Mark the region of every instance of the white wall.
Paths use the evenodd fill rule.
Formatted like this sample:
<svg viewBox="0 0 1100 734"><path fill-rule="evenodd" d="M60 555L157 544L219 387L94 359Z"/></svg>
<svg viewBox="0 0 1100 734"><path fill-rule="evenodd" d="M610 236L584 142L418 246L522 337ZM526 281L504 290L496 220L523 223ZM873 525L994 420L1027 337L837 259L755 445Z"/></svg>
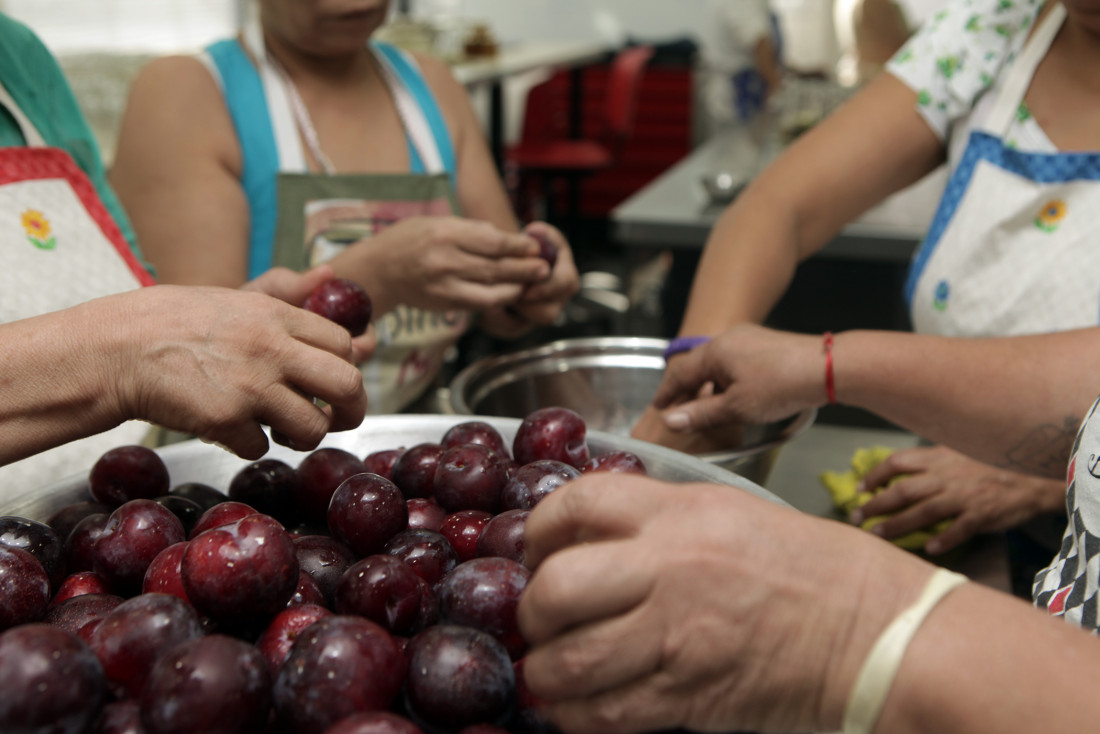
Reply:
<svg viewBox="0 0 1100 734"><path fill-rule="evenodd" d="M411 0L414 15L460 14L488 22L500 41L506 43L524 40L569 38L621 40L627 36L647 41L671 40L688 36L699 38L705 36L712 19L709 9L712 0L527 0ZM832 0L772 0L773 7L779 16L784 33L788 36L788 62L798 68L830 67L837 57L832 28ZM734 4L742 0L727 0Z"/></svg>

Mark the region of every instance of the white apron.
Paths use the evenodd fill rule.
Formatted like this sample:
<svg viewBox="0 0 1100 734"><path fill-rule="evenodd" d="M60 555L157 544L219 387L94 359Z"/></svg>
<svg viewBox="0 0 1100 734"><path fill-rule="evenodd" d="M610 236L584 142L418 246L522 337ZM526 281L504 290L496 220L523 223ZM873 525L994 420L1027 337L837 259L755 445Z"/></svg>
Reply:
<svg viewBox="0 0 1100 734"><path fill-rule="evenodd" d="M152 284L153 279L137 260L99 197L93 184L64 150L49 146L0 83L0 104L16 118L28 147L0 147L0 323L6 323L66 308L98 297ZM87 471L101 454L116 446L141 442L150 425L134 421L93 437L74 442L0 468L0 502L5 506L53 481L76 472Z"/></svg>
<svg viewBox="0 0 1100 734"><path fill-rule="evenodd" d="M374 50L407 134L424 167L425 173L374 174L337 174L321 148L311 119L293 84L277 63L266 53L260 23L254 17L245 27L241 38L257 64L268 106L279 160L278 215L272 264L300 269L326 261L353 243L373 235L402 218L421 215L436 216L458 214L455 194L438 145L423 111L384 54ZM464 311L431 312L401 304L375 322L378 343L374 356L361 366L371 414L397 413L425 393L441 370L448 353L470 325L470 315ZM316 174L309 172L302 140L325 172Z"/></svg>
<svg viewBox="0 0 1100 734"><path fill-rule="evenodd" d="M1010 68L985 124L972 132L958 166L952 174L925 241L913 258L906 289L915 331L965 337L1022 335L1086 327L1100 323L1100 243L1095 212L1100 211L1100 154L1092 152L1043 153L1021 152L1005 144L1005 135L1025 95L1033 75L1064 20L1065 10L1059 3L1049 13Z"/></svg>

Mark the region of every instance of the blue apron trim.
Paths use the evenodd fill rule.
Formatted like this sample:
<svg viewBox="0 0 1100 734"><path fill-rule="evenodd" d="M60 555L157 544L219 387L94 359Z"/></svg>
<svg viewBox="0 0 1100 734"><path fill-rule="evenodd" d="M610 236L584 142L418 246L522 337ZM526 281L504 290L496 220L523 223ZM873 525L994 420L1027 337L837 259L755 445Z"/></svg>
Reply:
<svg viewBox="0 0 1100 734"><path fill-rule="evenodd" d="M986 161L1008 172L1038 183L1061 183L1084 180L1100 181L1100 153L1090 152L1044 153L1024 152L1005 146L999 137L983 131L975 130L971 133L961 161L950 177L928 232L910 266L904 293L910 308L920 276L939 243L970 183L979 162Z"/></svg>
<svg viewBox="0 0 1100 734"><path fill-rule="evenodd" d="M426 81L420 72L398 48L386 43L372 41L372 45L377 51L381 52L396 71L401 81L412 95L425 115L439 151L443 166L450 176L453 184L457 186L455 175L456 169L455 153L445 119ZM424 173L423 163L406 133L409 149L410 161L413 166L413 172Z"/></svg>
<svg viewBox="0 0 1100 734"><path fill-rule="evenodd" d="M205 50L215 64L221 77L225 102L232 118L242 152L243 163L242 184L249 204L250 224L248 278L252 279L270 269L277 211L276 194L276 180L278 169L278 155L262 82L253 64L236 40L225 40L209 45Z"/></svg>

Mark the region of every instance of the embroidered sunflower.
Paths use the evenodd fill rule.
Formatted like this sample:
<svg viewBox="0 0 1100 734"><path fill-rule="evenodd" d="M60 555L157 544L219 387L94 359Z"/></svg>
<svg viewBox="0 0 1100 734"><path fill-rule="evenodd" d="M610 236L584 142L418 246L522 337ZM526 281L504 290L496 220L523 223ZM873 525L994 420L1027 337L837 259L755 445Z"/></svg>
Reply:
<svg viewBox="0 0 1100 734"><path fill-rule="evenodd" d="M1046 232L1054 232L1058 227L1061 221L1065 216L1067 209L1065 202L1058 200L1052 200L1044 205L1035 218L1035 225L1040 229Z"/></svg>
<svg viewBox="0 0 1100 734"><path fill-rule="evenodd" d="M40 249L51 250L56 246L56 241L52 234L52 229L48 219L41 212L34 210L25 210L21 216L21 222L31 244Z"/></svg>

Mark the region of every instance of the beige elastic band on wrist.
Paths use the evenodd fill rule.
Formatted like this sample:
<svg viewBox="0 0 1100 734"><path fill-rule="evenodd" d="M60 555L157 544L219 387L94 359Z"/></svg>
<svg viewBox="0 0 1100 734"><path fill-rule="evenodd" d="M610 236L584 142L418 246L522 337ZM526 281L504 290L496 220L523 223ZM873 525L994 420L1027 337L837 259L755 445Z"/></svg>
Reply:
<svg viewBox="0 0 1100 734"><path fill-rule="evenodd" d="M967 581L966 576L940 568L934 572L924 588L919 599L896 617L877 639L861 669L849 698L843 720L842 734L871 734L874 728L883 705L890 690L910 641L929 613L951 590Z"/></svg>

